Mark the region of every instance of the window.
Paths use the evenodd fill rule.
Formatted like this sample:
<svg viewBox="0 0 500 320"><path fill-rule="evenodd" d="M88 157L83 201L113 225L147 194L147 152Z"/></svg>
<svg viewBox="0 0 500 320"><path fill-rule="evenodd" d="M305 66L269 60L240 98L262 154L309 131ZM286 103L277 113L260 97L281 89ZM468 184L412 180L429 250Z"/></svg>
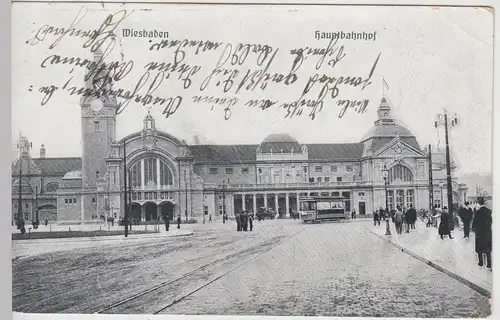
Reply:
<svg viewBox="0 0 500 320"><path fill-rule="evenodd" d="M336 197L340 196L340 193L338 192L334 192L333 191L332 196Z"/></svg>
<svg viewBox="0 0 500 320"><path fill-rule="evenodd" d="M223 207L221 204L219 207L219 215L222 215L223 213Z"/></svg>
<svg viewBox="0 0 500 320"><path fill-rule="evenodd" d="M68 203L68 199L65 199L65 203Z"/></svg>
<svg viewBox="0 0 500 320"><path fill-rule="evenodd" d="M243 169L242 167L242 174L248 174L249 172L249 168L248 167L244 167Z"/></svg>
<svg viewBox="0 0 500 320"><path fill-rule="evenodd" d="M389 183L391 183L396 180L400 180L405 182L409 182L413 181L413 175L410 169L400 164L398 164L389 169L388 176Z"/></svg>
<svg viewBox="0 0 500 320"><path fill-rule="evenodd" d="M152 121L151 120L147 120L146 124L148 125L146 125L147 129L151 129L152 127Z"/></svg>
<svg viewBox="0 0 500 320"><path fill-rule="evenodd" d="M76 203L76 198L73 198L73 203Z"/></svg>
<svg viewBox="0 0 500 320"><path fill-rule="evenodd" d="M404 190L396 190L396 209L398 206L402 209L404 205Z"/></svg>
<svg viewBox="0 0 500 320"><path fill-rule="evenodd" d="M54 182L52 182L48 183L45 187L45 191L49 193L50 192L56 192L59 186L58 183Z"/></svg>
<svg viewBox="0 0 500 320"><path fill-rule="evenodd" d="M330 177L324 177L324 181L326 182L330 182Z"/></svg>
<svg viewBox="0 0 500 320"><path fill-rule="evenodd" d="M310 183L314 183L314 177L310 177L309 180Z"/></svg>
<svg viewBox="0 0 500 320"><path fill-rule="evenodd" d="M366 194L364 192L360 192L359 191L358 196L363 196Z"/></svg>
<svg viewBox="0 0 500 320"><path fill-rule="evenodd" d="M437 208L441 208L441 203L440 199L435 199L434 202L434 207Z"/></svg>
<svg viewBox="0 0 500 320"><path fill-rule="evenodd" d="M72 203L72 199L69 199L69 203Z"/></svg>
<svg viewBox="0 0 500 320"><path fill-rule="evenodd" d="M337 177L337 182L342 182L342 177Z"/></svg>
<svg viewBox="0 0 500 320"><path fill-rule="evenodd" d="M389 209L395 209L394 204L394 192L393 190L389 190L388 193L388 197L387 195L388 201Z"/></svg>
<svg viewBox="0 0 500 320"><path fill-rule="evenodd" d="M29 220L29 213L25 212L24 215L24 220Z"/></svg>
<svg viewBox="0 0 500 320"><path fill-rule="evenodd" d="M204 215L208 215L208 206L204 206Z"/></svg>
<svg viewBox="0 0 500 320"><path fill-rule="evenodd" d="M321 183L322 182L322 178L321 177L317 177L316 179L318 183Z"/></svg>
<svg viewBox="0 0 500 320"><path fill-rule="evenodd" d="M94 128L95 132L99 132L100 130L100 125L99 121L95 121L94 124Z"/></svg>
<svg viewBox="0 0 500 320"><path fill-rule="evenodd" d="M218 173L218 168L209 168L209 174L214 175Z"/></svg>
<svg viewBox="0 0 500 320"><path fill-rule="evenodd" d="M226 175L227 174L233 174L233 168L225 168Z"/></svg>
<svg viewBox="0 0 500 320"><path fill-rule="evenodd" d="M353 165L346 165L346 171L348 172L352 172L353 170Z"/></svg>
<svg viewBox="0 0 500 320"><path fill-rule="evenodd" d="M335 166L331 166L330 170L332 171L330 172L337 172L338 170L338 166L334 165Z"/></svg>
<svg viewBox="0 0 500 320"><path fill-rule="evenodd" d="M322 166L315 166L315 172L322 172L322 168L323 170Z"/></svg>
<svg viewBox="0 0 500 320"><path fill-rule="evenodd" d="M93 204L94 203L96 202L96 198L93 197L92 200Z"/></svg>
<svg viewBox="0 0 500 320"><path fill-rule="evenodd" d="M414 190L407 190L406 193L406 207L407 209L410 208L410 205L414 206Z"/></svg>

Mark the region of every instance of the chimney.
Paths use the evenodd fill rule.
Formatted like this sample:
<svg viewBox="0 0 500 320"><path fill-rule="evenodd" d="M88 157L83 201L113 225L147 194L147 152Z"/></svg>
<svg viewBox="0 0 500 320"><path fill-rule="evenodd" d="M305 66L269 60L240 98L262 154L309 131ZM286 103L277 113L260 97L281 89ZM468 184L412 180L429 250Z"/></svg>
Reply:
<svg viewBox="0 0 500 320"><path fill-rule="evenodd" d="M44 144L42 144L40 150L40 158L45 158L46 156L46 150L44 146Z"/></svg>

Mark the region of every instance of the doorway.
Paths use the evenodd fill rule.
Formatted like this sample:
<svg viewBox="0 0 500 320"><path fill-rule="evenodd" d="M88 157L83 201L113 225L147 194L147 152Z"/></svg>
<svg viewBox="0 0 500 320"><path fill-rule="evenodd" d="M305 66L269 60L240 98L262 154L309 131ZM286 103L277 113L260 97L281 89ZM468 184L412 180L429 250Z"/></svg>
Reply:
<svg viewBox="0 0 500 320"><path fill-rule="evenodd" d="M359 214L361 215L365 215L366 213L366 205L364 201L360 201L359 204Z"/></svg>

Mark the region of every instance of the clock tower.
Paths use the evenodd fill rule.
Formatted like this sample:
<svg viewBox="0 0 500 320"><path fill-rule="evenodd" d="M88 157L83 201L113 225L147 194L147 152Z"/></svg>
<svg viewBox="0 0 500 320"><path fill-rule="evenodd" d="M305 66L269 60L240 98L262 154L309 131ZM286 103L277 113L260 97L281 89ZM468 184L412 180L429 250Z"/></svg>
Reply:
<svg viewBox="0 0 500 320"><path fill-rule="evenodd" d="M82 145L82 187L85 195L83 201L85 214L82 214L85 220L91 219L92 213L96 213L97 205L96 193L99 182L106 174L106 164L105 160L116 136L116 110L117 104L116 97L109 95L112 84L107 82L107 70L101 68L102 62L102 52L99 51L94 53L94 60L95 62L91 68L86 70L85 87L90 94L82 96L80 101L81 111Z"/></svg>

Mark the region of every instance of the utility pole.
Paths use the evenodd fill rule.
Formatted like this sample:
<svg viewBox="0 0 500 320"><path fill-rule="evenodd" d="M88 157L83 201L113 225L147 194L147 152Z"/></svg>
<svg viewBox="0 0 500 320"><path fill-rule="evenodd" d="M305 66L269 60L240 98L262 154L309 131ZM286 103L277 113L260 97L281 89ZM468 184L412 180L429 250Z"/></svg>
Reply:
<svg viewBox="0 0 500 320"><path fill-rule="evenodd" d="M431 144L428 145L429 155L429 210L430 214L435 215L434 208L434 203L433 194L434 196L433 187L433 174L432 157L432 153Z"/></svg>
<svg viewBox="0 0 500 320"><path fill-rule="evenodd" d="M186 223L188 220L188 193L187 176L187 172L188 171L184 170L184 174L185 190L185 213Z"/></svg>
<svg viewBox="0 0 500 320"><path fill-rule="evenodd" d="M124 166L123 164L124 178L124 217L125 233L125 237L129 236L128 235L128 207L127 202L128 204L127 191L127 175L126 154L126 142L124 139L123 154L123 160Z"/></svg>
<svg viewBox="0 0 500 320"><path fill-rule="evenodd" d="M22 216L22 160L20 156L19 161L19 186L18 190L19 194L18 203L18 211L17 224L18 228L20 228Z"/></svg>
<svg viewBox="0 0 500 320"><path fill-rule="evenodd" d="M455 219L455 214L453 211L453 196L452 185L451 168L451 164L449 142L449 130L448 115L446 110L444 110L444 113L438 115L438 119L435 122L435 127L437 128L439 124L444 125L445 129L446 154L446 160L447 182L447 189L448 207L448 211L453 220L452 223L452 230L454 229ZM454 126L458 124L458 120L456 116L451 120L451 126Z"/></svg>
<svg viewBox="0 0 500 320"><path fill-rule="evenodd" d="M225 221L226 215L226 203L225 199L226 201L225 192L225 178L223 181L222 195L223 199L223 206L222 210L223 216L223 221Z"/></svg>

